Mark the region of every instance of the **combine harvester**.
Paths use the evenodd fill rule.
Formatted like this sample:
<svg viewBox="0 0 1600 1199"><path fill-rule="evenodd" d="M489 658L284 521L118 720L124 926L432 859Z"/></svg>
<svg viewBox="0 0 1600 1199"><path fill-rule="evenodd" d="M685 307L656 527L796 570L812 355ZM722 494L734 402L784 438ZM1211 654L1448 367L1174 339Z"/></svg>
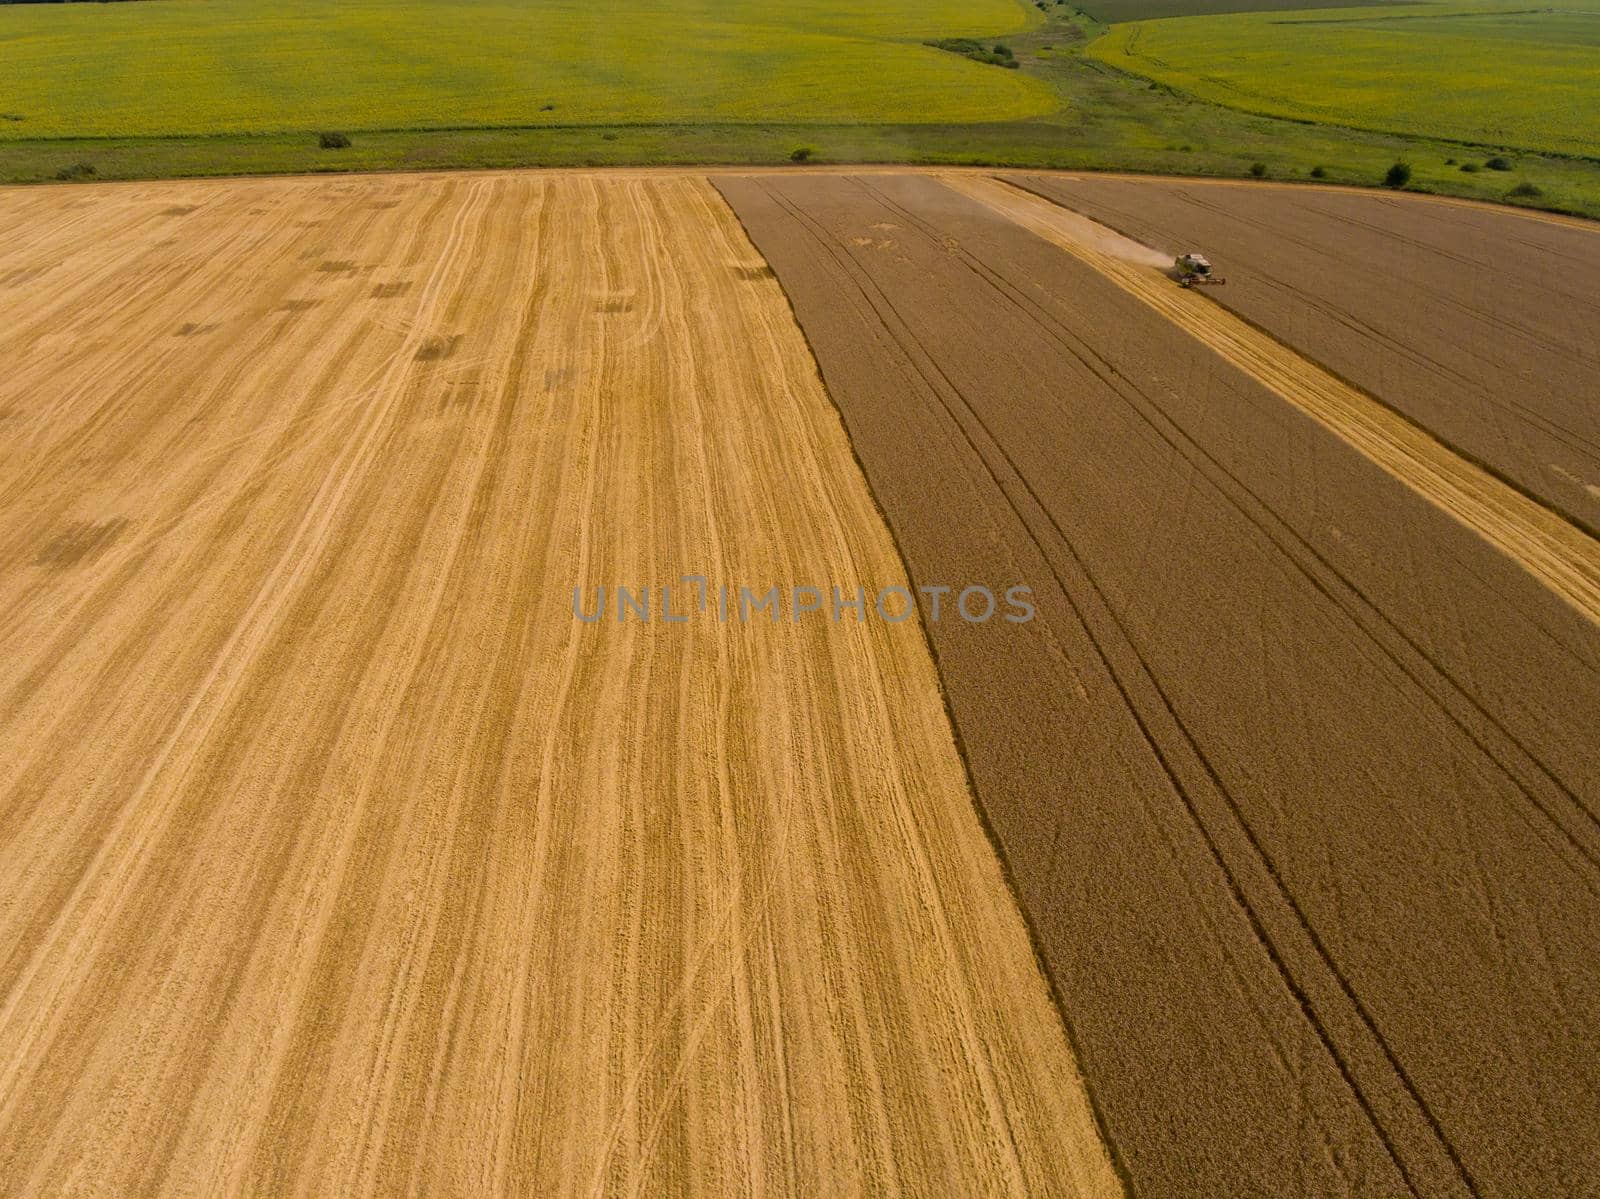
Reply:
<svg viewBox="0 0 1600 1199"><path fill-rule="evenodd" d="M1208 259L1196 252L1189 252L1181 255L1174 261L1179 285L1186 288L1198 285L1222 285L1227 281L1212 274L1212 267Z"/></svg>

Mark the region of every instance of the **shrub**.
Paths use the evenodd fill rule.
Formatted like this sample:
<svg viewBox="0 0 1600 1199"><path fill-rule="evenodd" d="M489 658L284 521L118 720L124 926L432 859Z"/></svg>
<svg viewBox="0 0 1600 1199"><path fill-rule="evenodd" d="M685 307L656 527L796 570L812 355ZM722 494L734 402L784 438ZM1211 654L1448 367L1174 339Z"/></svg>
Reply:
<svg viewBox="0 0 1600 1199"><path fill-rule="evenodd" d="M325 132L319 135L319 145L322 150L333 150L349 148L351 144L350 139L345 134L334 132Z"/></svg>
<svg viewBox="0 0 1600 1199"><path fill-rule="evenodd" d="M1267 173L1267 167L1265 163L1261 162L1255 162L1250 166L1249 171L1250 175L1256 178L1264 178Z"/></svg>
<svg viewBox="0 0 1600 1199"><path fill-rule="evenodd" d="M1471 162L1467 162L1460 165L1460 170L1465 173L1476 173L1481 169L1478 164Z"/></svg>
<svg viewBox="0 0 1600 1199"><path fill-rule="evenodd" d="M1496 156L1488 159L1484 165L1489 169L1499 171L1509 171L1513 169L1513 165L1510 160L1502 156Z"/></svg>
<svg viewBox="0 0 1600 1199"><path fill-rule="evenodd" d="M1445 161L1445 165L1453 166L1457 164L1457 159L1453 157L1448 157Z"/></svg>
<svg viewBox="0 0 1600 1199"><path fill-rule="evenodd" d="M1523 197L1528 198L1537 197L1543 194L1541 189L1529 182L1524 181L1519 183L1508 191L1507 196L1515 198Z"/></svg>
<svg viewBox="0 0 1600 1199"><path fill-rule="evenodd" d="M1317 165L1310 169L1309 175L1313 178L1321 179L1327 177L1327 171L1325 167L1321 165Z"/></svg>
<svg viewBox="0 0 1600 1199"><path fill-rule="evenodd" d="M789 157L792 162L801 163L808 161L812 158L815 153L814 148L807 146L798 147L791 151Z"/></svg>
<svg viewBox="0 0 1600 1199"><path fill-rule="evenodd" d="M92 164L85 162L79 162L58 170L55 176L57 180L68 181L90 178L97 175L97 170Z"/></svg>
<svg viewBox="0 0 1600 1199"><path fill-rule="evenodd" d="M1402 161L1396 161L1386 172L1383 182L1386 187L1395 188L1402 188L1408 184L1412 177L1412 169L1409 163Z"/></svg>
<svg viewBox="0 0 1600 1199"><path fill-rule="evenodd" d="M957 38L948 38L925 42L925 45L962 55L974 61L986 64L1015 69L1019 66L1012 51L1002 44L996 44L991 48L971 39Z"/></svg>

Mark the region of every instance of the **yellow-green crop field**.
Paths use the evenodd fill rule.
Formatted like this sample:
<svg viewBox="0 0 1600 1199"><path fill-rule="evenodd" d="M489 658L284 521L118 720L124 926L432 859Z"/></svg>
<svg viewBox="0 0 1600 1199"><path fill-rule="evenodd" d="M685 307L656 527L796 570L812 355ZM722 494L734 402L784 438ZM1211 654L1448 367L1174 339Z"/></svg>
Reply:
<svg viewBox="0 0 1600 1199"><path fill-rule="evenodd" d="M1038 15L1018 0L638 0L358 0L346 4L319 0L134 0L129 3L0 5L0 139L185 135L327 129L343 130L691 122L966 122L1014 120L1052 111L1060 102L1048 87L1019 73L982 65L920 44L924 39L1002 34L1028 26Z"/></svg>
<svg viewBox="0 0 1600 1199"><path fill-rule="evenodd" d="M1445 0L1431 4L1188 17L1117 24L1088 51L1106 63L1211 101L1257 113L1369 129L1584 156L1600 156L1600 4L1592 0L1541 0L1537 10L1518 0Z"/></svg>

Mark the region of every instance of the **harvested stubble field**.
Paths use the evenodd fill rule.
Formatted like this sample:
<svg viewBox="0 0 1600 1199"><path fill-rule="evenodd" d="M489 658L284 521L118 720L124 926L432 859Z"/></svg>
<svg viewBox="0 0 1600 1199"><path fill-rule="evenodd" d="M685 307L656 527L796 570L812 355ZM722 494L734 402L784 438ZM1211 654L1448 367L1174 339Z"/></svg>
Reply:
<svg viewBox="0 0 1600 1199"><path fill-rule="evenodd" d="M1463 454L1490 467L1568 518L1600 533L1600 286L1600 237L1575 221L1517 219L1485 207L1303 187L1244 188L1221 184L1021 175L1016 183L1151 245L1176 253L1199 246L1224 266L1228 284L1207 295L1393 407Z"/></svg>
<svg viewBox="0 0 1600 1199"><path fill-rule="evenodd" d="M1009 1193L1110 1195L1119 1189L1017 908L974 809L917 623L578 623L571 588L711 579L884 586L905 576L778 285L705 179L506 176L152 185L0 192L0 432L0 1040L0 1175L16 1193Z"/></svg>
<svg viewBox="0 0 1600 1199"><path fill-rule="evenodd" d="M1585 1193L1593 1185L1600 1029L1600 632L1593 610L1545 586L1539 567L1476 532L1103 271L1031 234L978 199L921 177L767 177L718 182L787 290L915 581L1010 573L1034 580L1041 614L1023 639L953 622L929 630L976 788L1033 921L1104 1121L1137 1193L1167 1195L1513 1195ZM1541 236L1523 217L1499 214L1484 235L1516 242Z"/></svg>

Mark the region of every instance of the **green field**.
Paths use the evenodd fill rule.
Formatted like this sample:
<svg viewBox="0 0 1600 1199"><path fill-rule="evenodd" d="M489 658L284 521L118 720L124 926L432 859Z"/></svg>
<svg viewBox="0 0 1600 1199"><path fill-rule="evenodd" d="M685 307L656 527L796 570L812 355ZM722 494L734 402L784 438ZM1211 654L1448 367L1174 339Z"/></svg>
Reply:
<svg viewBox="0 0 1600 1199"><path fill-rule="evenodd" d="M365 170L786 162L803 147L814 162L889 162L1073 168L1377 185L1397 159L1412 165L1411 188L1600 217L1600 157L1517 151L1505 172L1485 165L1520 139L1462 131L1463 112L1440 87L1414 82L1429 57L1410 55L1403 90L1421 109L1410 127L1360 129L1349 113L1288 119L1205 94L1207 78L1146 79L1116 47L1129 30L1193 29L1199 17L1107 28L1065 0L888 0L870 7L854 1L650 0L628 10L611 1L360 0L344 7L299 0L271 9L234 0L138 0L132 3L10 7L0 0L0 182ZM1316 39L1409 12L1414 46L1451 38L1474 42L1475 62L1511 60L1561 38L1560 61L1595 52L1595 25L1580 7L1484 17L1485 0L1442 0L1437 4L1221 17ZM1500 114L1546 115L1560 128L1593 131L1593 96L1570 100L1566 65L1514 83ZM1019 69L984 65L922 43L947 37L1006 43ZM1259 5L1269 0L1090 0L1127 11ZM1291 73L1301 81L1320 69L1332 82L1376 69L1345 52L1326 63L1303 63ZM1507 88L1503 70L1479 69L1473 86ZM321 149L318 131L349 133L349 147ZM1230 47L1204 74L1232 68L1239 46ZM1250 24L1222 31L1254 38Z"/></svg>
<svg viewBox="0 0 1600 1199"><path fill-rule="evenodd" d="M1311 5L1295 5L1292 0L1084 0L1079 7L1096 20L1105 24L1111 24L1162 18L1262 11L1278 11ZM1407 0L1321 0L1313 6L1319 8L1343 8L1370 7L1381 3L1402 4Z"/></svg>
<svg viewBox="0 0 1600 1199"><path fill-rule="evenodd" d="M1521 149L1600 158L1600 5L1593 0L1546 0L1538 10L1515 6L1517 0L1443 0L1434 4L1381 8L1233 14L1148 21L1116 26L1089 51L1101 61L1217 103L1266 115Z"/></svg>
<svg viewBox="0 0 1600 1199"><path fill-rule="evenodd" d="M350 4L317 0L143 0L131 4L0 4L0 139L188 135L327 129L345 130L736 121L873 122L1011 120L1054 109L1057 99L1036 81L921 45L923 39L1002 34L1038 21L1037 11L1014 0L791 0L356 0Z"/></svg>

